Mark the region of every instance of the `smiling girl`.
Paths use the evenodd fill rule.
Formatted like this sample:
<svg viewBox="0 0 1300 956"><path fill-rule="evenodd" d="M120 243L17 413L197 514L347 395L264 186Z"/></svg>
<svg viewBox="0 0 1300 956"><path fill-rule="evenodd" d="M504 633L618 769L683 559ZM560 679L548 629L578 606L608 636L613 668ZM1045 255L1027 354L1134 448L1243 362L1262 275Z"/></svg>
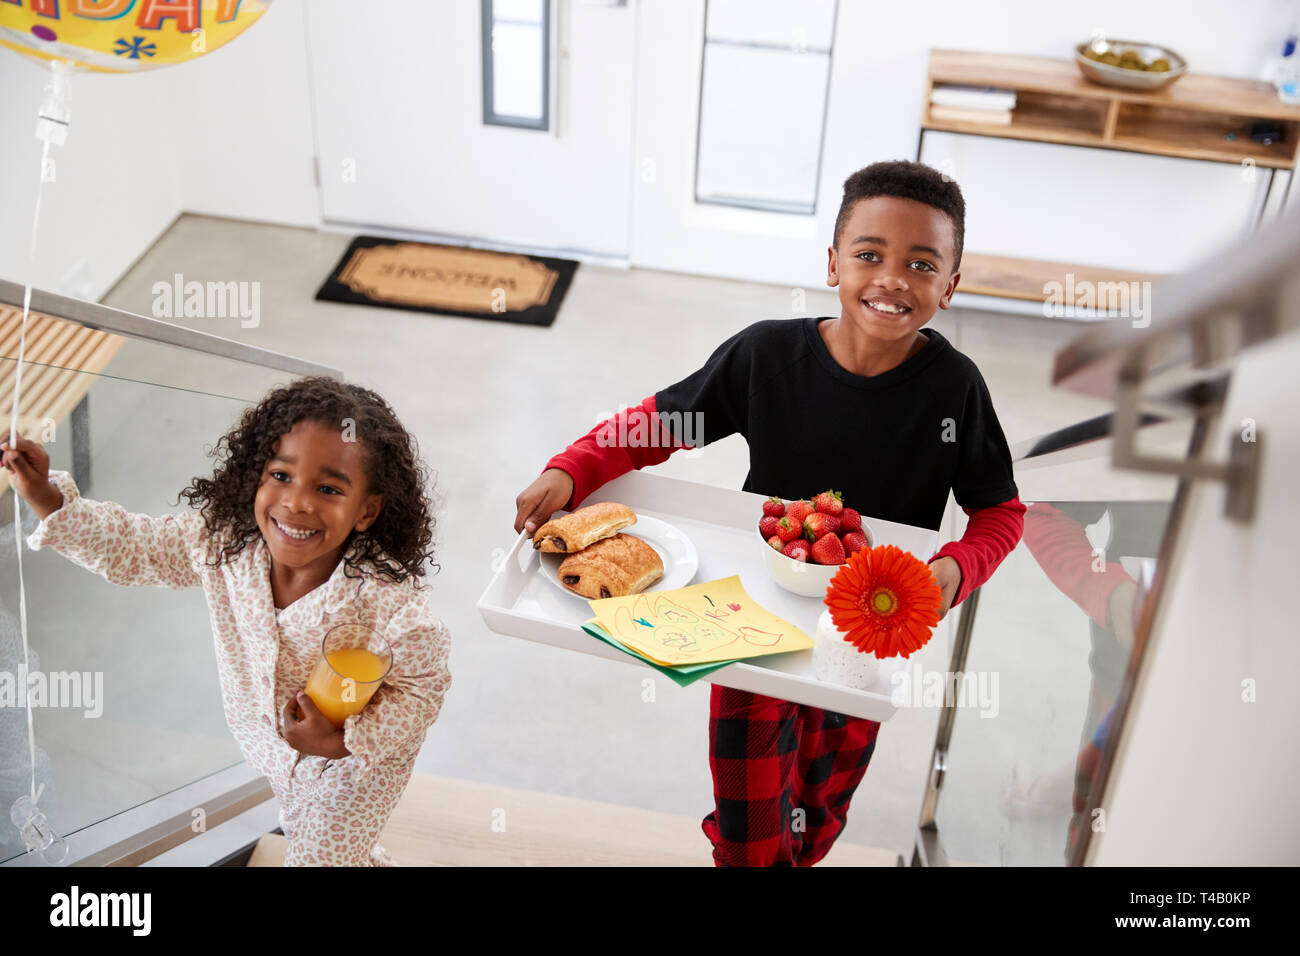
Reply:
<svg viewBox="0 0 1300 956"><path fill-rule="evenodd" d="M280 823L289 842L285 865L391 865L392 859L376 840L410 777L416 755L450 685L448 631L433 614L428 589L420 585L432 556L433 519L426 491L427 477L413 440L385 401L372 391L326 378L307 378L271 392L216 444L213 477L195 479L181 494L195 510L160 517L132 514L117 504L83 499L69 474L49 471L49 455L34 441L0 442L2 461L18 491L42 521L27 541L34 550L49 545L76 563L116 584L204 588L210 612L226 719L248 763L267 777L281 805ZM337 729L303 692L330 628L357 623L378 632L393 650L393 667L365 708Z"/></svg>

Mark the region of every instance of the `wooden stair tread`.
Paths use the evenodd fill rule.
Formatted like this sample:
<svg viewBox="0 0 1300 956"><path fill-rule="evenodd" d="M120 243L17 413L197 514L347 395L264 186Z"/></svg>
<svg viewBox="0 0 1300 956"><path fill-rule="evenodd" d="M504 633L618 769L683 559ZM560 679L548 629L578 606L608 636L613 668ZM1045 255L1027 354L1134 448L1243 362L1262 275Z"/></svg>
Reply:
<svg viewBox="0 0 1300 956"><path fill-rule="evenodd" d="M1076 291L1086 281L1097 285L1104 283L1159 282L1164 276L1158 274L1093 266L970 252L963 255L957 292L994 295L1043 303L1047 299L1043 289L1049 281L1065 285L1066 273L1073 273Z"/></svg>
<svg viewBox="0 0 1300 956"><path fill-rule="evenodd" d="M451 778L415 774L379 840L400 866L712 866L711 848L700 827L699 818ZM897 866L899 858L896 852L839 842L820 866ZM282 866L287 840L279 834L265 834L248 862L249 866ZM503 820L504 829L493 830L493 820Z"/></svg>
<svg viewBox="0 0 1300 956"><path fill-rule="evenodd" d="M42 423L48 420L58 426L68 418L125 342L124 338L41 313L30 312L24 347L24 362L19 427L19 432L33 438ZM7 359L0 367L0 412L7 424L11 414L11 405L22 327L22 310L0 305L0 358ZM8 474L0 471L0 494L8 489ZM0 432L7 433L7 425Z"/></svg>

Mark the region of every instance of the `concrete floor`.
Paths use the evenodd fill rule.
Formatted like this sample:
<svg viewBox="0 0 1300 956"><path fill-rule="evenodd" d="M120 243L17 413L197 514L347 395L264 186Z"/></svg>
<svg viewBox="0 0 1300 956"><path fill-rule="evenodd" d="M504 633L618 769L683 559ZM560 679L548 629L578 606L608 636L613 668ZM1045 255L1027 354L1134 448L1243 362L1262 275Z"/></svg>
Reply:
<svg viewBox="0 0 1300 956"><path fill-rule="evenodd" d="M713 807L707 756L708 684L679 689L662 680L654 704L642 703L643 670L497 635L485 628L473 604L492 574L493 559L513 541L514 496L535 477L548 457L603 417L692 372L722 339L757 319L789 316L789 288L649 271L580 266L556 324L547 328L314 301L313 295L350 242L347 235L184 215L105 298L105 304L149 315L155 282L173 279L260 281L262 318L258 328L242 328L237 319L176 319L176 323L340 368L348 379L374 388L389 398L438 476L440 572L431 579L453 639L451 691L416 764L419 772L701 817ZM38 715L38 741L50 754L63 830L73 830L239 758L224 728L201 595L141 595L92 583L40 555L41 571L29 576L29 605L42 622L32 641L45 649L47 669L105 667L110 706L98 723L51 711ZM1036 818L1008 819L997 807L1012 776L1072 770L1089 692L1088 622L1020 547L985 590L971 666L1002 674L999 718L960 714L950 777L953 805L943 804L939 821L952 855L965 862L1059 864L1069 810L1057 795ZM281 376L128 342L92 395L96 493L142 511L166 512L189 476L206 471L203 449L221 434L243 404ZM1048 377L1053 353L1083 331L1078 322L953 309L931 323L980 366L1010 443L1107 411L1104 402L1052 390ZM894 850L909 858L937 724L935 709L903 708L882 730L871 766L854 801L843 840ZM1018 473L1022 499L1171 499L1172 483L1112 473L1102 458ZM735 488L746 473L746 445L735 437L654 469L658 473ZM946 670L953 613L918 657L926 669ZM811 289L806 304L815 315L838 314L834 291ZM951 500L940 540L959 537L965 520ZM575 357L616 356L567 375ZM117 650L106 654L102 630L112 631ZM8 767L12 734L0 734Z"/></svg>

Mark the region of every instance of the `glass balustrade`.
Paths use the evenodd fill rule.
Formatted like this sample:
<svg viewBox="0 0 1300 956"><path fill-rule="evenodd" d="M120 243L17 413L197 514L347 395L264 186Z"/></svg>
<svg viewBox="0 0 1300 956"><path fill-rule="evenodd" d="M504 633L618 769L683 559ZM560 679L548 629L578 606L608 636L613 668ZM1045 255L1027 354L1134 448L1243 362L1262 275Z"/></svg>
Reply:
<svg viewBox="0 0 1300 956"><path fill-rule="evenodd" d="M1158 557L1176 491L1176 479L1146 476L1110 467L1108 440L1017 463L1017 483L1027 508L1023 538L978 593L962 678L948 683L955 708L935 817L939 841L949 864L1064 866L1091 818L1085 801L1100 752L1096 744L1123 680L1133 644L1135 612ZM1186 452L1191 422L1161 423L1143 432L1143 446L1180 456ZM936 688L942 678L923 675Z"/></svg>
<svg viewBox="0 0 1300 956"><path fill-rule="evenodd" d="M67 836L242 761L224 720L207 610L201 589L121 588L89 573L50 549L23 550L23 568L26 592L31 687L45 689L33 709L39 803L54 830ZM29 328L19 430L43 443L55 468L71 471L85 497L115 501L132 511L157 515L184 510L177 493L195 477L211 475L210 447L266 389L297 377L291 373L189 349L94 333L77 323L44 317ZM0 681L8 676L10 693L0 712L0 862L22 854L25 848L7 813L15 798L28 792L30 778L13 520L13 494L4 472L0 477ZM0 405L8 428L18 342L12 311L0 308L0 318L7 318L0 368ZM34 513L22 506L23 536L37 527Z"/></svg>

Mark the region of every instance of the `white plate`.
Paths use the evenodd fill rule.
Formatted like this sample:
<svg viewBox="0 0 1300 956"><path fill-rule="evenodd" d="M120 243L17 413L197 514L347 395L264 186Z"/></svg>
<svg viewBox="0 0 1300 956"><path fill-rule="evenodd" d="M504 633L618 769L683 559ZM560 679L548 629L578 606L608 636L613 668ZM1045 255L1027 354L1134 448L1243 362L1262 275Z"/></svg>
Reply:
<svg viewBox="0 0 1300 956"><path fill-rule="evenodd" d="M690 539L675 527L657 518L641 514L635 523L619 531L644 540L657 552L663 564L664 572L661 578L645 591L661 591L672 590L689 585L695 576L699 565L698 553ZM580 601L588 600L571 591L560 582L558 569L566 554L538 552L540 574L562 592Z"/></svg>

